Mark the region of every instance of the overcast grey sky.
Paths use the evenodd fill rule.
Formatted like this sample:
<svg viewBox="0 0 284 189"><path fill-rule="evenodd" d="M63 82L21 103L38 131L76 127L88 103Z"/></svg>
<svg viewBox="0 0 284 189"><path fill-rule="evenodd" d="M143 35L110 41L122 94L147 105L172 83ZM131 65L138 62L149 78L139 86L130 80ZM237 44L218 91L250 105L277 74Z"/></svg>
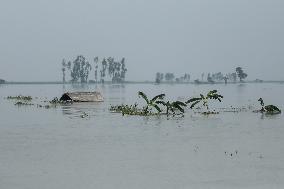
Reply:
<svg viewBox="0 0 284 189"><path fill-rule="evenodd" d="M199 78L202 72L232 72L238 66L244 67L245 71L249 74L249 79L261 78L265 79L284 80L284 0L278 0L79 0L0 0L0 78L16 81L50 81L61 80L61 62L63 58L70 60L81 54L92 60L94 56L113 56L117 58L125 57L128 69L127 80L154 80L156 71L165 72L173 72L177 75L187 72L192 74L192 79Z"/></svg>

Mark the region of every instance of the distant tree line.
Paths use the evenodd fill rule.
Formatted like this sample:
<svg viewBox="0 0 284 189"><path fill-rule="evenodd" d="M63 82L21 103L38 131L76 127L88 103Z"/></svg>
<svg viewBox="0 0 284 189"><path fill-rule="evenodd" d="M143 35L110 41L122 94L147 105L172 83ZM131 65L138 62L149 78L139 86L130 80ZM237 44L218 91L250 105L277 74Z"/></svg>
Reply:
<svg viewBox="0 0 284 189"><path fill-rule="evenodd" d="M172 73L164 73L166 74L158 72L156 73L156 77L155 81L156 83L167 82L189 82L190 80L190 74L185 73L185 74L179 77L174 77L176 76Z"/></svg>
<svg viewBox="0 0 284 189"><path fill-rule="evenodd" d="M0 84L4 84L5 82L5 80L1 79L0 80Z"/></svg>
<svg viewBox="0 0 284 189"><path fill-rule="evenodd" d="M69 72L70 78L70 82L75 83L85 83L90 82L99 83L103 83L108 79L113 83L124 83L127 71L127 70L125 62L125 58L122 58L122 59L118 61L111 57L107 58L103 58L101 62L100 62L98 57L93 58L94 64L93 66L88 62L84 56L80 55L78 56L77 56L75 60L66 62L65 58L62 61L62 80L64 84L66 81L66 73ZM93 68L94 72L94 80L89 80L89 77Z"/></svg>
<svg viewBox="0 0 284 189"><path fill-rule="evenodd" d="M223 82L227 83L228 81L233 82L237 82L238 77L240 82L242 82L246 77L247 79L248 74L243 71L243 68L239 67L238 66L235 70L235 72L231 73L223 74L222 72L212 73L208 73L205 81L205 73L202 73L201 76L201 81L198 79L194 80L195 83L200 83L204 82L208 83ZM164 73L157 72L155 81L156 83L169 82L183 83L184 82L190 82L191 77L190 74L185 74L180 77L174 77L176 76L172 73L168 73L162 74Z"/></svg>

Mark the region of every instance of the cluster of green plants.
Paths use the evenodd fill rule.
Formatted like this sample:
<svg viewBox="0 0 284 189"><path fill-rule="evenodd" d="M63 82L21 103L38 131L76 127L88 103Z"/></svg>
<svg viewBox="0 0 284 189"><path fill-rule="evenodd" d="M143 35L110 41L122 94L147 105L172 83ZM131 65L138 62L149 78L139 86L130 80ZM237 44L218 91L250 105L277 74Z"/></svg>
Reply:
<svg viewBox="0 0 284 189"><path fill-rule="evenodd" d="M138 93L139 98L140 98L144 99L145 103L145 105L140 108L139 108L137 102L133 105L123 105L125 104L115 106L111 106L110 110L111 112L122 113L122 115L133 115L148 116L165 114L168 115L176 115L183 114L184 112L184 107L187 105L185 103L178 101L171 102L169 101L164 101L165 95L166 94L160 94L156 96L151 99L148 98L146 94L140 91ZM161 106L165 107L166 111L164 112L163 113L163 109Z"/></svg>
<svg viewBox="0 0 284 189"><path fill-rule="evenodd" d="M164 99L166 95L164 94L159 94L151 99L150 100L146 94L140 91L138 93L139 98L145 99L145 105L140 108L136 102L134 105L127 105L123 104L121 105L111 106L110 111L116 113L122 113L122 115L138 115L142 116L161 115L167 115L167 116L171 115L175 116L176 115L183 115L187 106L191 109L197 109L202 110L197 112L198 113L205 115L215 114L219 114L219 112L214 110L212 111L209 106L209 101L215 101L222 102L223 96L219 94L217 90L212 90L205 95L201 94L197 97L193 97L185 102L177 101L169 102L171 101L165 101ZM258 112L270 114L277 114L282 113L280 109L274 105L267 105L265 106L262 97L257 101L259 101L262 107L261 109L253 112ZM232 110L226 112L239 112L243 110L241 109L235 108L231 107Z"/></svg>
<svg viewBox="0 0 284 189"><path fill-rule="evenodd" d="M125 104L113 106L110 107L110 111L114 113L122 113L122 115L142 115L140 116L146 115L145 111L146 107L145 109L144 107L140 109L138 108L138 104L136 103L133 105L125 105ZM148 111L147 115L156 115L155 113L151 112Z"/></svg>
<svg viewBox="0 0 284 189"><path fill-rule="evenodd" d="M31 96L27 96L19 95L17 96L10 96L6 97L6 99L16 101L14 105L19 106L30 106L35 105L31 103L32 99L32 97Z"/></svg>
<svg viewBox="0 0 284 189"><path fill-rule="evenodd" d="M208 110L205 112L201 112L204 114L214 114L217 112L209 111L208 100L210 99L217 100L221 102L221 100L223 96L217 93L217 89L209 92L206 96L200 94L200 97L198 97L192 98L185 102L179 101L165 101L164 99L166 95L164 94L159 94L151 99L150 100L146 94L140 91L138 93L139 98L140 98L144 99L145 103L145 105L141 108L139 108L137 102L133 105L126 105L122 104L122 105L111 106L110 110L111 112L122 113L122 115L139 115L144 116L157 115L161 115L163 114L168 116L171 115L175 116L176 115L182 115L185 113L185 109L188 105L189 104L191 109L193 109L198 103L202 102L202 105Z"/></svg>
<svg viewBox="0 0 284 189"><path fill-rule="evenodd" d="M73 103L71 102L67 102L61 101L56 97L50 101L43 101L44 103L48 103L46 104L36 104L32 103L33 98L30 96L25 96L20 95L16 96L10 96L6 97L6 99L15 101L14 105L17 106L32 106L36 105L37 108L45 108L47 109L55 107L58 105L69 103Z"/></svg>

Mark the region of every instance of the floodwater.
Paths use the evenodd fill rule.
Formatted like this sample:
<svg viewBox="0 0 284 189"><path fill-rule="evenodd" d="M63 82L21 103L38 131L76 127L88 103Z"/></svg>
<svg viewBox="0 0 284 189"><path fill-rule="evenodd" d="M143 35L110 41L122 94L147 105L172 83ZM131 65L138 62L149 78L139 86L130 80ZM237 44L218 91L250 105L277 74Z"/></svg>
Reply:
<svg viewBox="0 0 284 189"><path fill-rule="evenodd" d="M260 108L257 99L261 96L267 104L276 104L284 111L284 84L241 84L219 85L162 85L140 84L128 84L126 85L85 86L59 85L0 85L0 188L7 189L52 189L76 189L81 188L88 189L101 188L131 189L142 188L168 189L195 188L284 188L284 118L283 114L271 116L253 113L252 110ZM211 109L237 107L246 109L240 112L221 112L217 115L204 116L187 109L184 117L145 117L125 116L108 112L110 104L115 105L123 103L144 103L136 96L139 90L143 91L151 97L160 93L166 93L168 100L185 100L213 89L218 89L224 97L223 103L210 103ZM14 102L3 97L19 95L30 95L35 98L34 102L41 104L67 91L95 91L101 91L105 97L105 103L82 103L60 106L48 109L32 106L14 107ZM84 118L80 117L84 112L90 115Z"/></svg>

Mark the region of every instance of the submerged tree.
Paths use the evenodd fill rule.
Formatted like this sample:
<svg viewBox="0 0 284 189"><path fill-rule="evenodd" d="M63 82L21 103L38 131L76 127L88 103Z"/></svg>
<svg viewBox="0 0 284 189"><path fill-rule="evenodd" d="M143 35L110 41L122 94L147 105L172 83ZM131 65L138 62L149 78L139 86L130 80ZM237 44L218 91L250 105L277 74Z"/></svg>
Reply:
<svg viewBox="0 0 284 189"><path fill-rule="evenodd" d="M215 81L222 81L224 79L224 75L220 72L216 73L213 73L212 75L212 79Z"/></svg>
<svg viewBox="0 0 284 189"><path fill-rule="evenodd" d="M207 77L207 81L210 83L214 83L213 78L212 78L210 73L208 73Z"/></svg>
<svg viewBox="0 0 284 189"><path fill-rule="evenodd" d="M62 74L63 77L62 79L64 84L66 81L66 73L65 73L67 65L65 59L63 59L62 62L62 73L63 75Z"/></svg>
<svg viewBox="0 0 284 189"><path fill-rule="evenodd" d="M123 59L120 61L115 61L114 58L109 57L107 60L108 64L108 73L111 78L112 83L121 83L125 81L125 78L127 70L126 67L125 62L125 58L121 58Z"/></svg>
<svg viewBox="0 0 284 189"><path fill-rule="evenodd" d="M166 73L165 76L165 80L169 82L172 82L173 81L175 77L173 73Z"/></svg>
<svg viewBox="0 0 284 189"><path fill-rule="evenodd" d="M122 58L121 61L115 61L114 58L110 57L106 59L106 58L103 59L101 63L101 67L99 64L99 59L100 58L96 57L93 59L94 63L94 72L95 82L98 83L99 79L102 84L105 80L108 75L110 77L112 82L115 83L120 83L125 81L125 78L127 70L125 64L125 58ZM79 82L84 83L88 82L89 75L92 68L91 64L88 62L84 56L80 55L72 62L68 61L67 65L64 59L62 63L63 83L66 79L65 78L66 67L70 72L71 80L74 83Z"/></svg>
<svg viewBox="0 0 284 189"><path fill-rule="evenodd" d="M122 58L121 63L121 71L120 78L121 76L121 81L124 82L125 80L127 69L125 63L125 58Z"/></svg>
<svg viewBox="0 0 284 189"><path fill-rule="evenodd" d="M98 57L95 57L94 60L95 65L94 69L95 67L94 71L95 73L94 72L95 76L95 82L98 83L98 61L99 61Z"/></svg>
<svg viewBox="0 0 284 189"><path fill-rule="evenodd" d="M105 77L106 77L107 63L106 59L104 58L101 64L102 64L102 69L100 71L101 83L104 83Z"/></svg>
<svg viewBox="0 0 284 189"><path fill-rule="evenodd" d="M243 79L245 79L248 75L245 73L244 72L242 68L241 67L237 67L236 70L237 75L239 78L241 83L242 81L243 83Z"/></svg>
<svg viewBox="0 0 284 189"><path fill-rule="evenodd" d="M155 82L157 83L161 83L163 81L164 75L163 73L158 72L157 71L156 76Z"/></svg>
<svg viewBox="0 0 284 189"><path fill-rule="evenodd" d="M91 68L91 66L88 61L86 61L85 57L81 55L79 55L73 62L73 68L70 61L70 64L68 61L68 68L70 69L71 73L71 81L74 83L81 81L79 82L83 83L87 83L89 75Z"/></svg>

